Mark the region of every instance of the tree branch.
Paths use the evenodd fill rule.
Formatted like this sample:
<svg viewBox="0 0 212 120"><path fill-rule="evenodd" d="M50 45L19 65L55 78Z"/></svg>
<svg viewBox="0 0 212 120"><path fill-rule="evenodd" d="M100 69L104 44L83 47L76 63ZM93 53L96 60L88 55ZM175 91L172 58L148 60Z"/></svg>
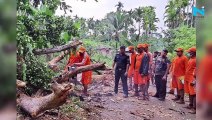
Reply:
<svg viewBox="0 0 212 120"><path fill-rule="evenodd" d="M77 74L80 73L87 71L94 70L101 70L105 69L105 63L95 63L95 64L83 66L77 68L73 71L69 71L63 72L60 76L53 78L53 81L56 81L60 83L66 81L68 81L68 78L72 77Z"/></svg>
<svg viewBox="0 0 212 120"><path fill-rule="evenodd" d="M39 55L53 53L57 52L64 51L77 46L82 44L82 42L78 40L74 41L68 44L60 46L58 46L51 48L38 49L34 49L33 52L35 55Z"/></svg>

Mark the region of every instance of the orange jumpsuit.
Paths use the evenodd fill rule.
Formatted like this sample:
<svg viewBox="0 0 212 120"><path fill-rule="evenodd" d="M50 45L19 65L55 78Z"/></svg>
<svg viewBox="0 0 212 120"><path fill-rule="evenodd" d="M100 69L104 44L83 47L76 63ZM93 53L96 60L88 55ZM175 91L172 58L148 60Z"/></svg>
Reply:
<svg viewBox="0 0 212 120"><path fill-rule="evenodd" d="M72 53L71 52L70 57L66 66L65 65L65 70L69 69L68 68L68 66L70 66L74 63L79 63L80 62L79 59L79 53L74 54Z"/></svg>
<svg viewBox="0 0 212 120"><path fill-rule="evenodd" d="M183 55L184 56L178 57L178 56L174 58L173 68L173 72L172 87L174 88L178 88L180 90L184 88L184 86L181 82L179 78L183 76L185 76L186 68L188 62L188 58L187 57Z"/></svg>
<svg viewBox="0 0 212 120"><path fill-rule="evenodd" d="M92 77L92 71L87 71L82 73L82 77L81 81L83 85L87 85L91 83ZM83 62L83 66L88 65L92 64L91 63L90 57L85 51L84 56L79 56L79 59L82 64Z"/></svg>
<svg viewBox="0 0 212 120"><path fill-rule="evenodd" d="M170 72L171 76L170 87L171 90L174 90L174 88L172 84L173 76L173 67L175 58L174 60L173 58L170 68Z"/></svg>
<svg viewBox="0 0 212 120"><path fill-rule="evenodd" d="M212 103L212 56L207 55L207 56L204 57L201 61L199 65L199 69L197 70L198 76L197 74L198 80L199 89L198 93L198 97L201 103L202 102Z"/></svg>
<svg viewBox="0 0 212 120"><path fill-rule="evenodd" d="M135 65L136 53L135 52L131 54L130 57L130 64L128 72L128 77L133 77L134 73Z"/></svg>
<svg viewBox="0 0 212 120"><path fill-rule="evenodd" d="M188 64L186 68L185 81L184 87L185 93L188 93L190 95L195 95L196 93L195 87L190 85L195 79L194 77L195 73L196 65L196 56L195 58L191 58L189 59Z"/></svg>
<svg viewBox="0 0 212 120"><path fill-rule="evenodd" d="M142 61L144 54L144 53L140 54L137 54L135 64L134 80L134 84L140 84L138 85L144 84L146 83L142 80L142 77L140 73L139 72L139 71Z"/></svg>

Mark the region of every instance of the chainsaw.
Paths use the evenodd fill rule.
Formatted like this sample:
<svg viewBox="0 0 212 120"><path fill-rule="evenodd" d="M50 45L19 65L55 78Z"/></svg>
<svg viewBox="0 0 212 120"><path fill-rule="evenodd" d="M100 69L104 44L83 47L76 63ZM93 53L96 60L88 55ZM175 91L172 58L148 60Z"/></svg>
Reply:
<svg viewBox="0 0 212 120"><path fill-rule="evenodd" d="M76 85L81 85L81 84L77 79L77 75L72 76L74 77L69 78L69 82L70 82ZM75 66L68 66L68 71L71 71L69 72L76 70L77 67Z"/></svg>

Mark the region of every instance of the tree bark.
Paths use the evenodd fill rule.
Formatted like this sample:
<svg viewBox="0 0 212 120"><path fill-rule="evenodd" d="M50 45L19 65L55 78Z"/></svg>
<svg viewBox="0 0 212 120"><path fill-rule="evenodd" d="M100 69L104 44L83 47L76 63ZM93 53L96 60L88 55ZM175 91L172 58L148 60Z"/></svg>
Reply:
<svg viewBox="0 0 212 120"><path fill-rule="evenodd" d="M68 77L69 78L79 73L86 72L84 71L97 70L104 70L105 68L105 63L97 63L95 64L83 66L77 68L73 71L67 71L63 72L60 76L53 78L53 81L56 81L60 83L66 81L68 81Z"/></svg>
<svg viewBox="0 0 212 120"><path fill-rule="evenodd" d="M97 63L95 64L89 65L76 68L76 70L68 72L64 72L58 77L53 78L54 83L51 85L52 91L52 93L46 96L40 97L30 97L24 94L20 94L20 96L17 100L18 105L25 111L31 115L33 117L35 117L41 113L46 111L47 110L55 108L65 103L70 90L74 87L70 84L58 84L58 82L62 83L63 82L69 80L67 79L77 74L85 71L94 70L104 69L105 67L104 63Z"/></svg>
<svg viewBox="0 0 212 120"><path fill-rule="evenodd" d="M46 111L47 110L52 109L58 107L66 102L67 96L72 89L74 87L70 84L59 84L55 82L56 83L53 83L51 87L52 87L52 93L46 96L40 97L30 97L22 93L17 101L18 105L25 111L30 114L33 118L40 114L41 113Z"/></svg>
<svg viewBox="0 0 212 120"><path fill-rule="evenodd" d="M26 86L26 82L24 82L20 80L16 80L16 84L17 88L22 88Z"/></svg>
<svg viewBox="0 0 212 120"><path fill-rule="evenodd" d="M136 38L137 41L139 41L140 37L140 32L141 34L140 30L141 32L140 27L140 23L139 21L138 31L139 29L138 34Z"/></svg>
<svg viewBox="0 0 212 120"><path fill-rule="evenodd" d="M70 52L66 51L62 53L61 54L50 61L48 63L48 67L54 71L56 72L60 70L59 69L57 65L58 62L62 60L65 56L69 54L69 53Z"/></svg>
<svg viewBox="0 0 212 120"><path fill-rule="evenodd" d="M74 41L68 44L60 46L58 46L51 48L38 49L34 49L33 52L36 56L37 55L48 54L57 52L64 51L77 46L82 44L82 42L78 40Z"/></svg>

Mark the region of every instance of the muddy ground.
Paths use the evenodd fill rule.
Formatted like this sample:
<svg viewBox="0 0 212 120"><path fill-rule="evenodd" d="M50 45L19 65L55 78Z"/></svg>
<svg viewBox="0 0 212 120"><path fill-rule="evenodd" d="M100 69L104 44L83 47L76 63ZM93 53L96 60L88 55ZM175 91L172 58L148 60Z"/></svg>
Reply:
<svg viewBox="0 0 212 120"><path fill-rule="evenodd" d="M57 109L48 111L41 115L35 119L42 120L74 120L72 119L81 120L85 119L90 120L195 120L195 115L188 113L189 110L182 107L186 105L180 105L172 101L171 99L174 98L174 95L167 94L166 101L160 101L155 98L150 97L150 101L140 100L136 97L130 97L133 95L133 91L129 91L129 98L123 98L123 94L122 90L121 81L120 82L119 90L119 94L115 96L113 95L114 81L114 76L112 71L107 71L102 75L93 75L93 83L89 87L89 91L90 97L84 97L84 101L74 102L73 97L70 97L66 104ZM150 84L149 94L152 95L155 93L155 86ZM18 115L19 119L30 119L32 118L21 115ZM188 104L188 97L186 97L186 104ZM168 87L169 83L168 81L167 86Z"/></svg>

